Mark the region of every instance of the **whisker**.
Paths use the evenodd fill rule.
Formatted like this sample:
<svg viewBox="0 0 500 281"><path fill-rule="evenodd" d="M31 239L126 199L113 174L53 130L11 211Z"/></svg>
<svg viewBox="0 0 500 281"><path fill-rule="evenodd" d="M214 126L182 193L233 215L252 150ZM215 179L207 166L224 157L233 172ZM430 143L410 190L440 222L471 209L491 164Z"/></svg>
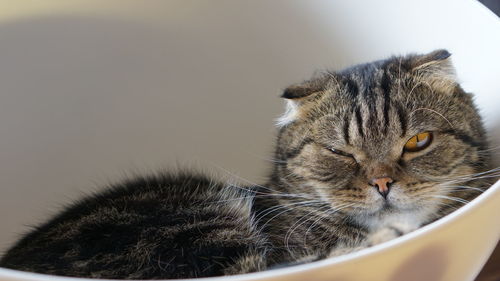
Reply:
<svg viewBox="0 0 500 281"><path fill-rule="evenodd" d="M307 206L311 205L318 204L318 202L322 203L321 201L317 200L311 200L309 201L304 201L292 203L285 205L280 205L271 207L261 212L261 213L264 212L269 209L271 209L264 214L259 214L256 216L261 217L257 219L256 223L257 225L260 221L262 219L269 214L280 209L287 208L289 208L282 211L280 212L269 219L261 226L260 227L261 229L265 228L266 225L275 218L284 213L292 210L294 209L289 207L296 205L301 206L299 205Z"/></svg>
<svg viewBox="0 0 500 281"><path fill-rule="evenodd" d="M407 105L409 104L409 100L412 96L411 95L416 88L423 84L423 83L421 80L420 82L416 83L409 92L407 97L406 102L405 104Z"/></svg>
<svg viewBox="0 0 500 281"><path fill-rule="evenodd" d="M440 188L443 188L447 190L462 190L460 191L467 190L472 190L480 192L484 192L486 190L484 189L475 187L465 186L443 186Z"/></svg>
<svg viewBox="0 0 500 281"><path fill-rule="evenodd" d="M324 71L324 73L325 73L331 78L335 81L335 86L336 84L337 91L341 92L341 89L340 84L336 77L329 71Z"/></svg>
<svg viewBox="0 0 500 281"><path fill-rule="evenodd" d="M464 189L446 189L446 191L450 193L459 192L464 192Z"/></svg>
<svg viewBox="0 0 500 281"><path fill-rule="evenodd" d="M472 176L488 174L489 173L493 173L499 171L500 171L500 167L495 167L497 168L492 168L492 169L476 173L464 175L460 176L463 177L468 177Z"/></svg>
<svg viewBox="0 0 500 281"><path fill-rule="evenodd" d="M491 148L480 150L478 150L476 151L480 153L487 152L498 150L500 151L500 145L497 145L497 146Z"/></svg>
<svg viewBox="0 0 500 281"><path fill-rule="evenodd" d="M263 186L248 180L241 177L232 173L228 170L220 166L213 162L210 162L211 164L212 165L226 173L231 176L245 182L255 186L258 187L263 188L263 189L279 193L283 193L282 192L265 186Z"/></svg>
<svg viewBox="0 0 500 281"><path fill-rule="evenodd" d="M316 202L316 200L311 200L307 201L304 201L296 202L280 205L279 204L277 205L272 206L261 211L257 214L256 218L258 218L257 223L263 218L269 214L277 210L285 208L289 208L290 206L299 205L303 204L306 205L310 203Z"/></svg>
<svg viewBox="0 0 500 281"><path fill-rule="evenodd" d="M470 203L468 202L470 201L460 198L451 196L441 195L431 195L431 197L445 199L452 201L458 202L464 204Z"/></svg>
<svg viewBox="0 0 500 281"><path fill-rule="evenodd" d="M491 178L500 177L500 167L496 167L489 170L476 173L468 174L464 175L456 176L453 177L448 180L444 180L441 184L452 184L465 182L483 178Z"/></svg>
<svg viewBox="0 0 500 281"><path fill-rule="evenodd" d="M439 201L434 203L437 203L439 205L443 205L447 207L454 209L452 210L454 211L460 208L462 206L456 206L446 203L442 201Z"/></svg>
<svg viewBox="0 0 500 281"><path fill-rule="evenodd" d="M500 173L496 174L492 174L483 176L478 176L459 178L457 179L444 182L442 182L446 184L461 183L469 181L483 179L492 178L496 178L500 177Z"/></svg>
<svg viewBox="0 0 500 281"><path fill-rule="evenodd" d="M421 76L418 76L416 80L419 80L409 92L406 101L405 105L409 105L409 101L412 96L413 95L411 95L414 90L420 86L425 85L423 86L427 86L428 90L433 94L434 94L434 90L430 85L429 83L424 80L420 80Z"/></svg>
<svg viewBox="0 0 500 281"><path fill-rule="evenodd" d="M341 205L341 207L337 209L329 210L324 211L319 214L318 215L319 218L317 219L309 226L304 235L304 247L306 246L307 236L310 231L322 220L329 217L325 215L332 214L333 214L342 209L350 207L356 204L352 203L351 204L347 204Z"/></svg>
<svg viewBox="0 0 500 281"><path fill-rule="evenodd" d="M261 226L261 229L264 229L267 224L269 223L274 219L283 214L289 211L291 211L295 209L293 208L289 208L289 206L281 206L277 208L272 210L270 213L278 210L281 209L285 208L285 210L280 212L269 219ZM314 203L310 202L312 203L305 204L302 206L314 205ZM261 220L259 219L256 224Z"/></svg>
<svg viewBox="0 0 500 281"><path fill-rule="evenodd" d="M310 217L309 215L312 213L316 212L320 210L325 208L320 208L312 211L300 218L295 224L290 227L285 236L285 244L287 249L291 249L289 247L289 240L295 230L305 223L318 216L326 212L324 211L321 212L315 216ZM326 213L328 213L332 214L337 212L349 206L354 205L352 204L342 204L333 209L330 205L326 206L327 207ZM305 219L299 224L298 224L304 217Z"/></svg>
<svg viewBox="0 0 500 281"><path fill-rule="evenodd" d="M254 194L256 194L256 196L276 196L296 198L314 199L316 199L311 196L303 193L289 193L285 192L271 193L267 193L256 190L246 189L235 185L231 185L226 187L233 187L245 190Z"/></svg>
<svg viewBox="0 0 500 281"><path fill-rule="evenodd" d="M432 109L426 108L418 108L414 110L410 113L410 115L417 111L422 110L427 110L434 113L439 115L441 117L446 120L452 129L454 128L451 122L442 114Z"/></svg>
<svg viewBox="0 0 500 281"><path fill-rule="evenodd" d="M295 198L300 198L309 199L311 198L300 196L301 195L289 194L263 194L257 195L249 194L248 196L236 197L230 199L226 199L210 201L204 202L208 204L219 203L228 202L240 200L250 198L261 198L266 197Z"/></svg>
<svg viewBox="0 0 500 281"><path fill-rule="evenodd" d="M325 207L327 208L331 208L330 204L322 207L311 211L304 215L293 224L289 229L285 235L285 240L284 238L285 246L288 250L289 248L289 240L294 230L310 219L309 215L320 210L324 209ZM304 222L297 225L300 221L304 219L305 218Z"/></svg>

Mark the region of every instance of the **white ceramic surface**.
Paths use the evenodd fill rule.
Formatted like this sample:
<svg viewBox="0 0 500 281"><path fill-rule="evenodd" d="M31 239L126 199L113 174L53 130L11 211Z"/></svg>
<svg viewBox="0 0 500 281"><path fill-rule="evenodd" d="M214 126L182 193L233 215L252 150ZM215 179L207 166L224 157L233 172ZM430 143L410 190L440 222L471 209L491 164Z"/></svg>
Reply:
<svg viewBox="0 0 500 281"><path fill-rule="evenodd" d="M0 248L5 249L26 229L25 224L33 224L55 212L61 204L120 176L126 171L142 171L170 165L178 160L199 166L221 166L251 181L261 181L269 164L264 160L273 147L273 121L282 111L282 103L277 97L284 86L308 78L315 69L329 68L338 69L352 64L409 52L425 52L445 47L452 53L458 76L466 90L474 92L494 146L500 145L500 83L500 20L474 0L376 1L231 1L153 0L147 1L47 0L0 3ZM472 280L484 263L500 235L500 224L495 219L500 212L500 183L454 214L396 240L349 255L291 268L224 278L230 280ZM0 280L66 280L70 279L0 269Z"/></svg>

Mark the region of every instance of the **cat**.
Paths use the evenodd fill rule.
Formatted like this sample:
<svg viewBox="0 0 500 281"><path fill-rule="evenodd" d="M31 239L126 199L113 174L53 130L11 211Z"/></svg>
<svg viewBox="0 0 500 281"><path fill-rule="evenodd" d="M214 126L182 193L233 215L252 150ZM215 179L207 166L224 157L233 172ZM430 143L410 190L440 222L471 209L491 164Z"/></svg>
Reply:
<svg viewBox="0 0 500 281"><path fill-rule="evenodd" d="M0 267L65 276L120 279L170 279L242 274L308 262L356 251L400 236L438 219L460 207L487 189L493 177L484 129L471 95L463 91L456 79L448 50L437 50L427 54L411 54L354 66L337 72L323 71L305 82L287 87L281 96L287 101L287 111L278 121L279 128L272 170L265 184L244 186L225 183L195 172L161 173L131 179L117 183L100 193L82 199L23 237L1 258Z"/></svg>

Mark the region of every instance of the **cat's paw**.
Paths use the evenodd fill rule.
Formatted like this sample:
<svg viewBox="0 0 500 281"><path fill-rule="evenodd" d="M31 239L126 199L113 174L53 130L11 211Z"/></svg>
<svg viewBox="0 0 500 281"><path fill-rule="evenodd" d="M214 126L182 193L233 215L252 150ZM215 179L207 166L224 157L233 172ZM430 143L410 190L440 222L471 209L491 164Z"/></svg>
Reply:
<svg viewBox="0 0 500 281"><path fill-rule="evenodd" d="M380 244L401 236L414 230L419 227L409 224L405 223L392 223L392 224L385 226L374 231L367 236L367 246L369 247Z"/></svg>
<svg viewBox="0 0 500 281"><path fill-rule="evenodd" d="M362 246L358 246L356 247L342 247L336 248L330 251L327 257L334 257L343 255L358 251L367 247Z"/></svg>

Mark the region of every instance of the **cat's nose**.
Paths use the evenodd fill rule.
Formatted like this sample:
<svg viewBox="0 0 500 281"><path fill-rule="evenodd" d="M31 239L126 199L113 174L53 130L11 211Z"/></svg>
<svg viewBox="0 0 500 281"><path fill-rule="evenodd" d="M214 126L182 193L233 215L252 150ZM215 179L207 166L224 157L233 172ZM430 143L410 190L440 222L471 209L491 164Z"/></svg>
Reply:
<svg viewBox="0 0 500 281"><path fill-rule="evenodd" d="M381 177L379 178L374 178L369 181L369 184L374 187L378 189L376 190L385 198L387 198L387 196L390 190L390 185L394 182L392 178L388 177Z"/></svg>

